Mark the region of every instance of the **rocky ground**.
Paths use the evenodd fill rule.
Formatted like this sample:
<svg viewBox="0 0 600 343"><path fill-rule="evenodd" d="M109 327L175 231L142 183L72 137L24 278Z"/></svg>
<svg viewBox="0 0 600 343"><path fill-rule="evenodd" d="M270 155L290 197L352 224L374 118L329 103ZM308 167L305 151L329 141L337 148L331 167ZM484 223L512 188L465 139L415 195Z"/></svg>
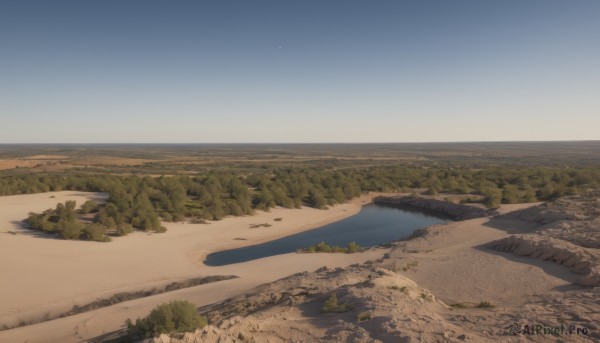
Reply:
<svg viewBox="0 0 600 343"><path fill-rule="evenodd" d="M404 276L388 270L370 265L361 265L335 270L322 269L315 272L298 274L259 288L255 293L243 298L235 299L219 304L209 312L209 319L218 325L210 325L201 330L183 337L168 339L164 336L153 341L188 342L383 342L411 342L421 340L431 342L441 341L458 342L481 338L479 334L469 333L459 325L444 318L454 310L437 299L433 294ZM351 309L342 313L323 313L323 303L335 293L339 303L350 303Z"/></svg>
<svg viewBox="0 0 600 343"><path fill-rule="evenodd" d="M522 234L516 234L490 243L489 247L502 251L511 252L518 255L556 262L583 276L576 283L585 286L600 286L600 191L591 191L582 195L564 198L538 206L506 214L501 218L515 218L526 222L532 225L530 232Z"/></svg>
<svg viewBox="0 0 600 343"><path fill-rule="evenodd" d="M393 243L384 258L364 264L334 269L323 268L313 272L300 273L259 287L249 294L201 308L211 324L193 333L165 335L149 340L153 342L454 342L595 342L600 340L600 290L598 282L598 242L600 211L600 192L590 192L583 195L559 200L537 206L509 205L500 209L501 215L438 225L416 232L410 240ZM335 293L339 303L348 305L344 312L323 312L323 305Z"/></svg>
<svg viewBox="0 0 600 343"><path fill-rule="evenodd" d="M464 220L489 216L497 214L495 210L491 209L486 209L474 206L453 203L451 202L435 199L418 196L380 196L373 199L375 203L393 206L408 207L412 207L429 210L444 214L453 219L454 220Z"/></svg>

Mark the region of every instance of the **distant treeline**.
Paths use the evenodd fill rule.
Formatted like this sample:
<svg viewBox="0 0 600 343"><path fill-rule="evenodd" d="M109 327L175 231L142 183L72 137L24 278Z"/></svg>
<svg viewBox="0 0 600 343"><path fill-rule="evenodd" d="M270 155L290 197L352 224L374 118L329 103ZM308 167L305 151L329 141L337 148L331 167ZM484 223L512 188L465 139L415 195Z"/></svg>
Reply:
<svg viewBox="0 0 600 343"><path fill-rule="evenodd" d="M351 199L369 191L391 192L396 191L412 192L415 188L425 188L431 194L446 192L479 195L487 206L496 207L501 203L531 202L575 194L583 189L600 187L600 170L593 168L584 169L524 168L487 168L481 169L390 166L336 170L311 168L307 169L281 169L261 174L239 175L232 172L210 172L204 175L156 177L101 175L50 175L6 176L0 178L0 195L9 195L68 190L99 192L108 192L110 196L106 204L86 205L93 208L86 211L96 213L93 221L107 229L123 234L129 232L131 227L143 230L162 231L160 219L167 221L180 221L187 217L211 220L219 220L228 215L238 216L251 214L256 210L268 210L273 207L297 208L303 206L322 208ZM49 212L47 218L57 215Z"/></svg>

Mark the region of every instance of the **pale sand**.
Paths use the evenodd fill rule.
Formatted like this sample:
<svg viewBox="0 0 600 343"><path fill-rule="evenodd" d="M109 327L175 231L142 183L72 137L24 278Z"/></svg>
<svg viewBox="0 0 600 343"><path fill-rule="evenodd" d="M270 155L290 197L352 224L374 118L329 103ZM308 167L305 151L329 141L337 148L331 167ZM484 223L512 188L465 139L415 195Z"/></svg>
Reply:
<svg viewBox="0 0 600 343"><path fill-rule="evenodd" d="M429 230L429 234L400 244L390 251L391 260L382 262L383 266L393 267L421 286L430 290L439 298L449 304L456 303L477 303L482 300L491 301L497 304L507 304L516 305L526 302L536 295L545 293L557 288L569 286L578 277L566 268L550 261L542 261L494 251L484 246L489 242L509 236L509 232L527 231L528 224L520 221L510 220L492 220L486 217L434 226ZM537 205L530 204L502 205L498 212L505 213ZM411 263L417 266L402 270Z"/></svg>
<svg viewBox="0 0 600 343"><path fill-rule="evenodd" d="M78 192L57 192L31 195L0 197L0 269L2 273L2 287L0 291L0 325L14 325L19 321L40 318L47 314L51 317L68 309L77 304L81 305L118 292L143 289L187 278L211 275L239 275L237 279L199 286L132 301L74 316L0 332L0 341L76 341L119 328L127 317L144 316L152 307L169 299L187 298L200 306L241 293L263 283L272 281L291 274L324 266L342 266L379 257L384 253L379 250L354 255L288 254L222 267L207 267L202 264L203 257L210 252L260 243L314 228L351 216L359 212L362 205L370 202L372 196L365 196L348 203L335 206L328 210L307 209L274 209L269 212L259 212L254 216L229 218L208 224L167 223L168 232L159 234L134 233L126 237L119 237L108 243L58 240L34 234L19 227L19 223L30 211L39 212L66 200L77 200L78 205L91 198L101 199L107 195ZM271 223L271 227L250 229L250 224ZM85 323L85 331L77 329L79 336L73 336L77 326L81 327ZM19 232L14 236L7 231ZM274 218L284 218L279 223Z"/></svg>

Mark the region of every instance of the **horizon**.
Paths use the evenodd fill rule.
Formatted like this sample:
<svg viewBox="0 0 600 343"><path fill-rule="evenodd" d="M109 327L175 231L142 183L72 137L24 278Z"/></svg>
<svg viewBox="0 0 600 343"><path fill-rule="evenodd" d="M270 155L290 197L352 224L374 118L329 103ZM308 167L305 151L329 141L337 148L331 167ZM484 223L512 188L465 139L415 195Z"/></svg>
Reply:
<svg viewBox="0 0 600 343"><path fill-rule="evenodd" d="M585 143L596 142L600 143L600 139L584 139L580 140L511 140L467 141L408 141L388 142L384 141L358 142L345 141L335 142L245 142L177 142L173 143L169 142L47 142L33 143L29 142L15 143L6 143L0 142L0 146L7 145L46 145L50 146L55 145L142 145L367 145L388 144L392 145L396 144L400 145L405 144L466 144L489 143L580 143Z"/></svg>
<svg viewBox="0 0 600 343"><path fill-rule="evenodd" d="M0 129L0 144L338 144L595 141L600 139L600 49L596 43L600 37L600 2L524 1L482 2L470 0L443 2L382 1L375 3L348 1L285 3L274 1L201 3L186 1L115 1L91 2L30 0L0 3L0 43L4 47L0 70L0 112L4 119Z"/></svg>

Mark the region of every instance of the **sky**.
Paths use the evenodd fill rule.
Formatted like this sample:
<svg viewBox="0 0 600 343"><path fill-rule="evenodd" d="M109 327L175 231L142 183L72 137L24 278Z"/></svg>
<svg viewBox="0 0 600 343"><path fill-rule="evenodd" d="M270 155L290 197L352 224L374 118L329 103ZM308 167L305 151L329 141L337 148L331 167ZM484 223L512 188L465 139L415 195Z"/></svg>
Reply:
<svg viewBox="0 0 600 343"><path fill-rule="evenodd" d="M402 1L303 0L299 1L178 1L128 0L18 1L0 0L0 143L221 143L292 142L435 142L462 141L600 140L600 0Z"/></svg>

